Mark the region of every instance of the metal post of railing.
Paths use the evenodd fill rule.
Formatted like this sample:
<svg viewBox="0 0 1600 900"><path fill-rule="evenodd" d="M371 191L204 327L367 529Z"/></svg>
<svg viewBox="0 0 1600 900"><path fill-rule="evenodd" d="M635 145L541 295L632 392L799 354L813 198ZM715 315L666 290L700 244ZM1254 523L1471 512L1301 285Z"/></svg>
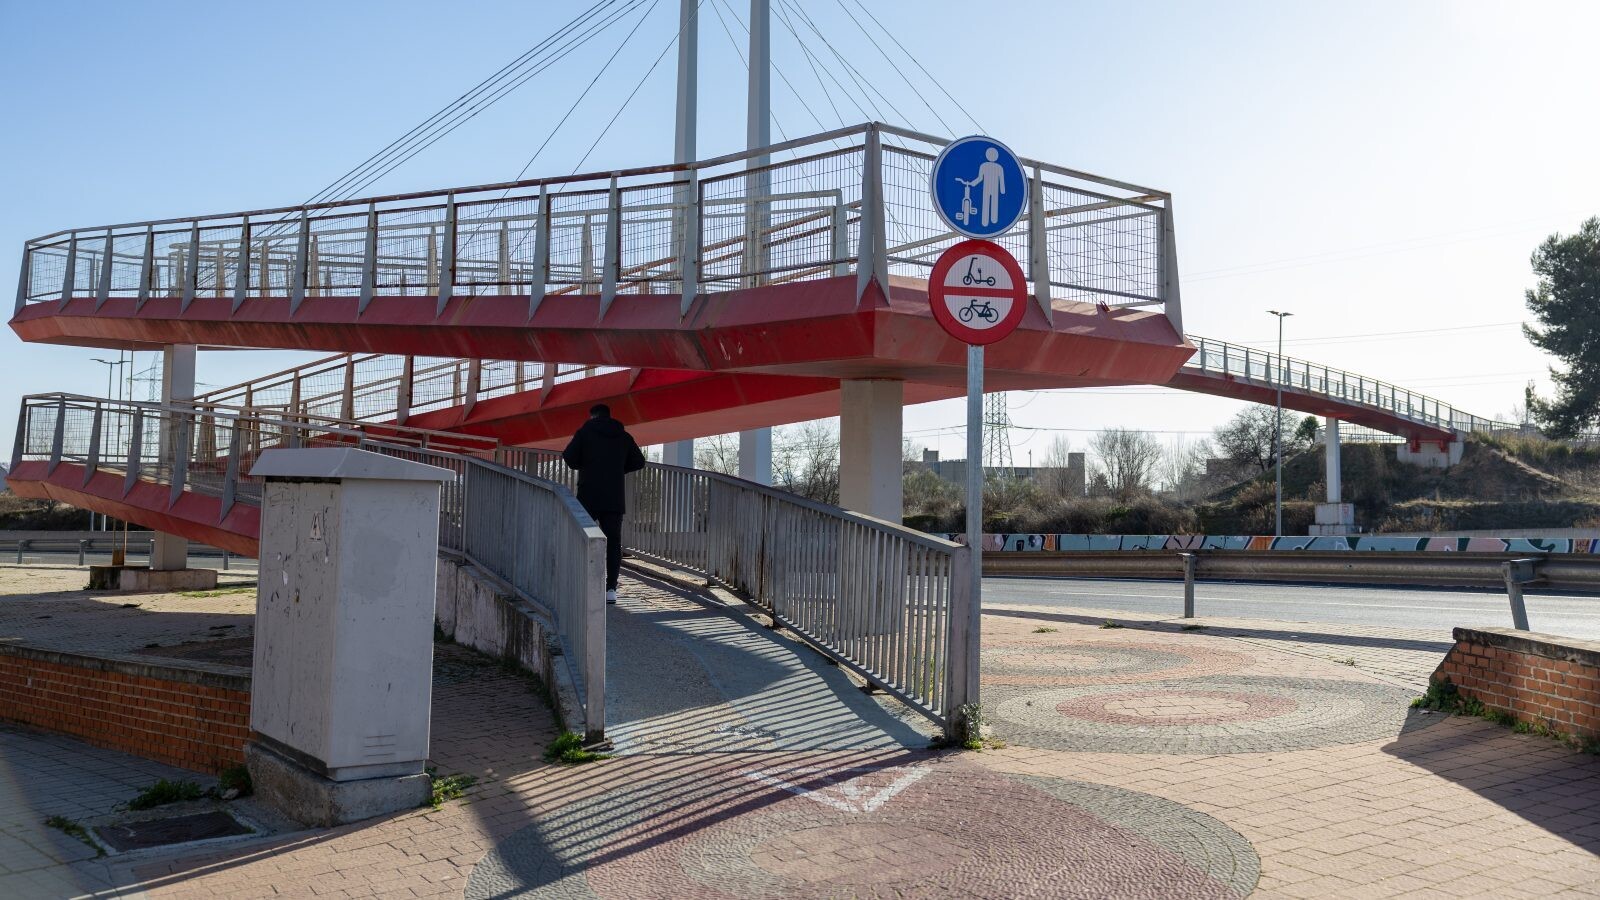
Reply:
<svg viewBox="0 0 1600 900"><path fill-rule="evenodd" d="M250 282L250 263L251 223L249 217L245 216L242 221L239 246L236 258L236 267L233 299L231 308L231 312L237 312L247 298Z"/></svg>
<svg viewBox="0 0 1600 900"><path fill-rule="evenodd" d="M21 464L25 443L25 439L30 430L31 417L36 408L24 400L19 416L18 425L14 437L13 453L11 459L10 471L16 471Z"/></svg>
<svg viewBox="0 0 1600 900"><path fill-rule="evenodd" d="M466 383L463 395L464 416L470 414L477 401L481 391L482 375L482 363L480 359L475 358L468 361Z"/></svg>
<svg viewBox="0 0 1600 900"><path fill-rule="evenodd" d="M80 540L77 542L78 552L77 565L81 567L86 564L86 555L88 540Z"/></svg>
<svg viewBox="0 0 1600 900"><path fill-rule="evenodd" d="M354 395L355 381L355 359L353 354L346 354L345 362L343 368L343 381L341 395L340 417L346 421L351 421L355 419Z"/></svg>
<svg viewBox="0 0 1600 900"><path fill-rule="evenodd" d="M1164 311L1176 332L1183 335L1183 325L1181 292L1175 243L1175 222L1172 197L1167 195L1159 214L1160 244L1158 260L1158 292Z"/></svg>
<svg viewBox="0 0 1600 900"><path fill-rule="evenodd" d="M90 438L90 444L82 484L86 485L90 481L98 467L100 457L103 409L101 403L97 402L94 407Z"/></svg>
<svg viewBox="0 0 1600 900"><path fill-rule="evenodd" d="M61 301L63 305L70 299L75 290L76 265L77 253L77 235L74 231L69 238L66 262L63 274Z"/></svg>
<svg viewBox="0 0 1600 900"><path fill-rule="evenodd" d="M235 502L241 465L242 440L240 430L246 424L243 417L236 417L231 423L228 453L219 507L219 523L225 520Z"/></svg>
<svg viewBox="0 0 1600 900"><path fill-rule="evenodd" d="M20 265L15 309L15 313L20 314L26 304L29 295L31 291L31 247L25 246Z"/></svg>
<svg viewBox="0 0 1600 900"><path fill-rule="evenodd" d="M197 290L200 252L198 219L191 223L189 244L181 289L180 311L186 311L194 299Z"/></svg>
<svg viewBox="0 0 1600 900"><path fill-rule="evenodd" d="M144 412L143 407L135 407L132 422L132 431L130 437L126 470L122 495L126 497L139 478L142 458L143 430L143 420Z"/></svg>
<svg viewBox="0 0 1600 900"><path fill-rule="evenodd" d="M866 129L863 157L860 222L857 252L857 303L858 307L872 280L878 281L882 290L887 292L888 270L882 178L882 152L881 133L875 123Z"/></svg>
<svg viewBox="0 0 1600 900"><path fill-rule="evenodd" d="M836 277L848 275L849 271L848 255L849 251L848 242L849 231L848 226L848 207L845 203L842 192L836 191L835 201L830 211L830 231L832 239L831 255L834 260L831 274Z"/></svg>
<svg viewBox="0 0 1600 900"><path fill-rule="evenodd" d="M1047 322L1052 321L1051 294L1047 225L1044 204L1042 169L1035 165L1029 185L1029 277L1034 281L1034 298Z"/></svg>
<svg viewBox="0 0 1600 900"><path fill-rule="evenodd" d="M376 289L376 270L378 251L378 215L375 203L369 203L361 275L360 293L358 303L358 315L363 313L372 300Z"/></svg>
<svg viewBox="0 0 1600 900"><path fill-rule="evenodd" d="M415 372L415 357L408 355L403 358L401 373L397 386L396 407L396 425L404 425L409 417L410 407L412 403Z"/></svg>
<svg viewBox="0 0 1600 900"><path fill-rule="evenodd" d="M541 183L535 220L533 264L533 279L530 290L528 315L530 322L536 314L545 296L548 284L551 219L548 186Z"/></svg>
<svg viewBox="0 0 1600 900"><path fill-rule="evenodd" d="M114 234L112 229L107 228L102 263L99 275L95 308L97 312L109 298L112 281L112 273L114 250Z"/></svg>
<svg viewBox="0 0 1600 900"><path fill-rule="evenodd" d="M306 296L307 282L307 272L309 261L309 238L310 230L308 213L302 210L296 242L296 249L292 264L293 268L289 277L289 310L292 317Z"/></svg>
<svg viewBox="0 0 1600 900"><path fill-rule="evenodd" d="M599 317L602 321L614 300L617 292L620 266L620 246L621 204L617 178L614 174L610 180L604 241Z"/></svg>
<svg viewBox="0 0 1600 900"><path fill-rule="evenodd" d="M168 505L169 510L181 496L186 485L188 463L193 451L193 429L194 419L191 413L174 412L169 413L175 420L171 429L172 439L168 451L171 455L171 482Z"/></svg>
<svg viewBox="0 0 1600 900"><path fill-rule="evenodd" d="M19 539L17 543L16 556L16 565L22 565L24 561L24 552L30 542L26 540Z"/></svg>
<svg viewBox="0 0 1600 900"><path fill-rule="evenodd" d="M688 185L685 189L686 200L683 209L684 227L679 248L682 279L680 305L680 318L686 317L697 294L700 274L700 208L702 200L698 169L692 169L687 173Z"/></svg>
<svg viewBox="0 0 1600 900"><path fill-rule="evenodd" d="M222 568L223 571L229 571L231 568L231 551L224 549L223 555Z"/></svg>
<svg viewBox="0 0 1600 900"><path fill-rule="evenodd" d="M442 314L452 295L456 274L457 213L455 196L452 191L447 197L446 203L442 255L442 261L438 276L436 316Z"/></svg>
<svg viewBox="0 0 1600 900"><path fill-rule="evenodd" d="M1193 553L1179 553L1184 572L1184 589L1183 618L1193 618L1195 614L1195 580L1197 565L1197 555Z"/></svg>
<svg viewBox="0 0 1600 900"><path fill-rule="evenodd" d="M64 432L66 413L66 400L63 398L58 401L57 408L57 415L55 420L49 461L47 469L47 475L53 472L60 463L62 457L64 441Z"/></svg>
<svg viewBox="0 0 1600 900"><path fill-rule="evenodd" d="M511 269L510 265L511 247L509 236L509 221L501 220L497 241L497 260L496 279L500 294L509 294L511 285Z"/></svg>

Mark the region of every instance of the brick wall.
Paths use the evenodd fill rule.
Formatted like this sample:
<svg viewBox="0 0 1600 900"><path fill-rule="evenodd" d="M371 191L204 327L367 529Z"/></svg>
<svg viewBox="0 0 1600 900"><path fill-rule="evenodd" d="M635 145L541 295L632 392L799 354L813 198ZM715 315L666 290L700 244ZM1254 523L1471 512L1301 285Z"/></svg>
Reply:
<svg viewBox="0 0 1600 900"><path fill-rule="evenodd" d="M247 669L109 653L92 655L0 644L0 718L80 738L86 742L196 771L212 773L243 762L243 747L249 737L250 678Z"/></svg>
<svg viewBox="0 0 1600 900"><path fill-rule="evenodd" d="M1600 738L1600 644L1537 633L1498 628L1454 628L1455 644L1433 675L1435 681L1448 679L1463 695L1477 699L1486 706L1515 716L1520 720L1544 725L1557 732L1583 739Z"/></svg>

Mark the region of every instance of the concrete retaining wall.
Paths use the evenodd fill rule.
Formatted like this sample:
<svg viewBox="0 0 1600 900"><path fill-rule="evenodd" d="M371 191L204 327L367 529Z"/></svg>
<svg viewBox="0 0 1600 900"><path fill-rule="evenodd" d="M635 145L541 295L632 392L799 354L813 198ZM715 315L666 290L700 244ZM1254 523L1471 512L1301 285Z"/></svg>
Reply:
<svg viewBox="0 0 1600 900"><path fill-rule="evenodd" d="M439 631L455 642L500 659L511 661L540 678L550 691L565 728L584 733L584 720L576 689L561 653L561 646L554 624L535 608L502 589L490 575L458 558L439 558L435 616Z"/></svg>
<svg viewBox="0 0 1600 900"><path fill-rule="evenodd" d="M195 771L213 773L244 762L244 746L249 737L250 674L242 668L120 654L79 654L11 644L0 645L0 718L74 736L87 742Z"/></svg>
<svg viewBox="0 0 1600 900"><path fill-rule="evenodd" d="M1600 644L1538 633L1496 628L1454 629L1455 644L1433 675L1433 681L1449 680L1462 695L1476 699L1488 707L1514 716L1519 720L1543 725L1553 731L1582 740L1600 740Z"/></svg>

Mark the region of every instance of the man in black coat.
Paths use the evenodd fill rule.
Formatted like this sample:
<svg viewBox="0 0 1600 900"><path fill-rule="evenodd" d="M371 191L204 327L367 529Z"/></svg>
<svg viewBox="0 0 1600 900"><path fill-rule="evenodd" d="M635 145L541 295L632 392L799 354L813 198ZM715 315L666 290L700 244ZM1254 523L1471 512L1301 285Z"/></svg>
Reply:
<svg viewBox="0 0 1600 900"><path fill-rule="evenodd" d="M596 521L607 539L607 603L616 603L621 556L621 524L626 511L624 475L644 468L646 460L636 442L620 422L612 418L607 404L597 404L590 409L590 418L575 434L563 452L563 458L567 466L578 471L577 499Z"/></svg>

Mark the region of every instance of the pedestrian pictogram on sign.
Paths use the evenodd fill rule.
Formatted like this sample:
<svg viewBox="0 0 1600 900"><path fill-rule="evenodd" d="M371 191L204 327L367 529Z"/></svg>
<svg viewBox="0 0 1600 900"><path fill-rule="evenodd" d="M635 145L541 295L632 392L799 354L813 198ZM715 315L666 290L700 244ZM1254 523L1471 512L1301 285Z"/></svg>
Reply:
<svg viewBox="0 0 1600 900"><path fill-rule="evenodd" d="M935 208L943 220L956 232L972 238L989 238L997 236L1011 229L1024 213L1028 194L1026 177L1018 158L1003 143L984 136L973 136L958 140L948 145L936 160L930 174L930 189Z"/></svg>
<svg viewBox="0 0 1600 900"><path fill-rule="evenodd" d="M934 317L948 333L967 344L984 345L1000 340L1015 329L1026 312L1026 286L1020 266L1008 251L996 244L982 240L968 240L957 244L944 252L935 263L929 278L929 300Z"/></svg>

